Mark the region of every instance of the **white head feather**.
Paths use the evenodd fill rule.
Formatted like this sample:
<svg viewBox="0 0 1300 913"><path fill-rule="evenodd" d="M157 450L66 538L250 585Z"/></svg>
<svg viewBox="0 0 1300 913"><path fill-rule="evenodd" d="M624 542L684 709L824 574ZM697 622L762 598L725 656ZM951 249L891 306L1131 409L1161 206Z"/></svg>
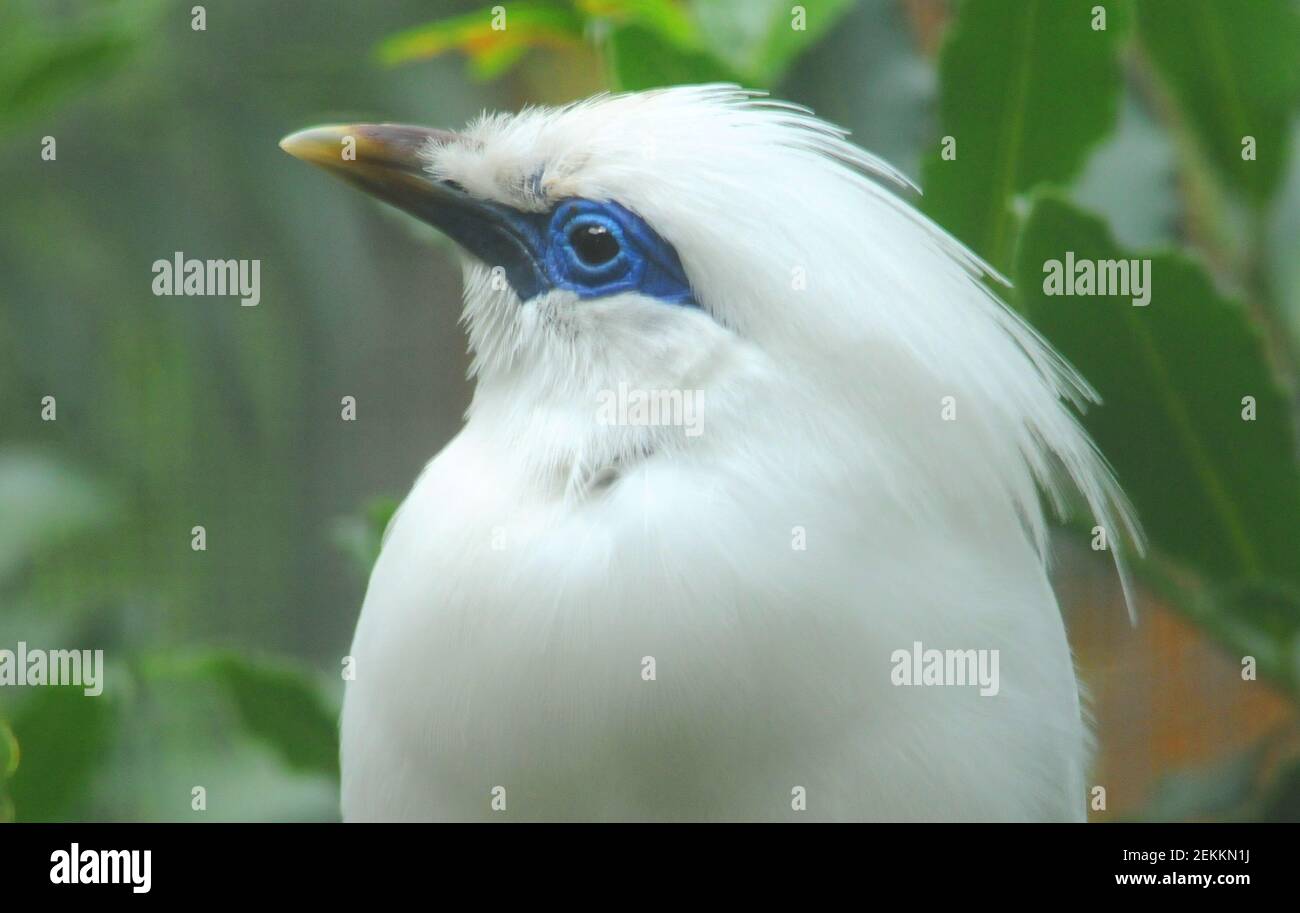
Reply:
<svg viewBox="0 0 1300 913"><path fill-rule="evenodd" d="M627 295L591 303L555 290L524 309L509 288L494 288L486 264L472 263L467 272L465 314L479 387L471 412L493 408L509 415L500 425L530 444L526 454L539 474L561 474L572 488L591 472L650 451L727 448L769 461L792 451L761 447L759 437L813 439L819 446L792 450L826 454L833 464L820 468L845 485L867 479L910 509L932 510L946 500L986 507L1000 500L1016 508L1040 552L1045 553L1045 523L1038 490L1064 515L1073 488L1080 493L1118 552L1125 542L1141 544L1137 524L1106 463L1069 409L1097 401L1096 393L1036 332L989 291L985 280L1005 281L978 257L878 181L910 188L907 178L804 109L724 84L599 97L560 108L529 108L516 115L487 114L462 133L463 141L427 149L430 173L457 181L472 193L524 210L542 211L568 196L617 201L638 214L677 249L704 313ZM592 422L596 394L623 382L646 389L704 389L710 432L695 441L673 428L603 427ZM951 395L957 420L941 421L941 402Z"/></svg>

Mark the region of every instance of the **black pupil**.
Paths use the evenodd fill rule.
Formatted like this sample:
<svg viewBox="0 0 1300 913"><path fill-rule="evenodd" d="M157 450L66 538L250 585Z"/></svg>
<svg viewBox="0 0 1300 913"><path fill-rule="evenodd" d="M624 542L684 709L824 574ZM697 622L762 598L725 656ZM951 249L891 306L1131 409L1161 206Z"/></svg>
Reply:
<svg viewBox="0 0 1300 913"><path fill-rule="evenodd" d="M570 240L577 255L584 263L594 266L605 264L614 259L619 254L619 244L606 227L601 225L587 225L575 229L570 235Z"/></svg>

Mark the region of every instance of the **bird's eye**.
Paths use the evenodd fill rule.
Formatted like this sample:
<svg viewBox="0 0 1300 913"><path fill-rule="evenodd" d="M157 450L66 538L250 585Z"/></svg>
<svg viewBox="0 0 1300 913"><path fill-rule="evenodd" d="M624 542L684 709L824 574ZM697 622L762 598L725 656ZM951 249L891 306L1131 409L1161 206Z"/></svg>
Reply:
<svg viewBox="0 0 1300 913"><path fill-rule="evenodd" d="M579 260L587 266L600 266L608 263L618 256L620 249L619 243L607 227L597 224L586 224L573 229L569 234L569 241Z"/></svg>

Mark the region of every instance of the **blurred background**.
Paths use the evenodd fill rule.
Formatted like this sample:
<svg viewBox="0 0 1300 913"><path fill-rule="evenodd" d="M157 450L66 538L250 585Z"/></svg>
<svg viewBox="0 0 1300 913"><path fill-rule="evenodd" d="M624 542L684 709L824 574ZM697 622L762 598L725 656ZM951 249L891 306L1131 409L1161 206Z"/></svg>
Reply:
<svg viewBox="0 0 1300 913"><path fill-rule="evenodd" d="M1139 509L1153 546L1139 569L1139 623L1130 625L1110 563L1085 526L1061 528L1054 574L1099 731L1092 820L1300 820L1296 695L1300 676L1300 492L1295 425L1300 319L1300 157L1292 154L1300 99L1300 4L1291 0L586 0L514 3L310 0L6 0L0 7L0 646L104 649L108 668L104 696L86 699L77 688L0 688L0 820L329 820L337 818L336 722L344 657L383 524L424 463L457 431L470 394L455 253L433 233L285 156L276 141L314 122L384 119L455 127L480 112L679 82L731 80L810 106L923 185L922 207L1015 282L1007 295L1098 387L1108 403L1085 418ZM1043 260L1070 248L1078 255L1153 257L1154 303L1136 321L1127 300L1046 298L1040 292ZM241 308L236 298L154 297L152 262L185 256L261 260L261 304ZM356 421L340 417L345 396L356 397Z"/></svg>

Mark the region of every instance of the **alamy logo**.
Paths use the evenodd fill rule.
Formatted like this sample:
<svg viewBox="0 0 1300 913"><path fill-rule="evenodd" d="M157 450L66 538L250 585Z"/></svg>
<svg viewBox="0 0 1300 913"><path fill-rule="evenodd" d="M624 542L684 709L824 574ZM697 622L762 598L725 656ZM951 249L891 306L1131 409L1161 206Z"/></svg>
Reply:
<svg viewBox="0 0 1300 913"><path fill-rule="evenodd" d="M891 655L892 668L891 681L896 686L978 686L981 696L996 696L999 692L999 651L995 649L977 649L955 650L925 649L920 641L914 641L911 650L897 649Z"/></svg>
<svg viewBox="0 0 1300 913"><path fill-rule="evenodd" d="M86 696L99 696L103 689L103 650L58 650L28 649L26 642L20 640L16 651L5 649L0 651L0 686L82 686Z"/></svg>
<svg viewBox="0 0 1300 913"><path fill-rule="evenodd" d="M616 390L603 389L597 393L596 421L602 425L631 426L682 426L688 438L702 434L703 390L661 389L645 389L633 388L625 382L620 382Z"/></svg>
<svg viewBox="0 0 1300 913"><path fill-rule="evenodd" d="M130 884L134 893L148 893L151 888L151 850L81 850L78 843L72 843L69 850L58 850L52 853L50 859L52 863L50 881L54 884Z"/></svg>
<svg viewBox="0 0 1300 913"><path fill-rule="evenodd" d="M181 251L176 251L172 260L158 259L152 265L152 271L155 275L151 286L154 296L239 296L242 307L256 306L260 301L260 260L211 259L207 260L186 259Z"/></svg>
<svg viewBox="0 0 1300 913"><path fill-rule="evenodd" d="M1145 259L1093 260L1076 258L1073 251L1067 251L1064 260L1049 260L1044 263L1043 293L1049 296L1083 296L1130 297L1134 307L1146 307L1151 301L1151 260Z"/></svg>

